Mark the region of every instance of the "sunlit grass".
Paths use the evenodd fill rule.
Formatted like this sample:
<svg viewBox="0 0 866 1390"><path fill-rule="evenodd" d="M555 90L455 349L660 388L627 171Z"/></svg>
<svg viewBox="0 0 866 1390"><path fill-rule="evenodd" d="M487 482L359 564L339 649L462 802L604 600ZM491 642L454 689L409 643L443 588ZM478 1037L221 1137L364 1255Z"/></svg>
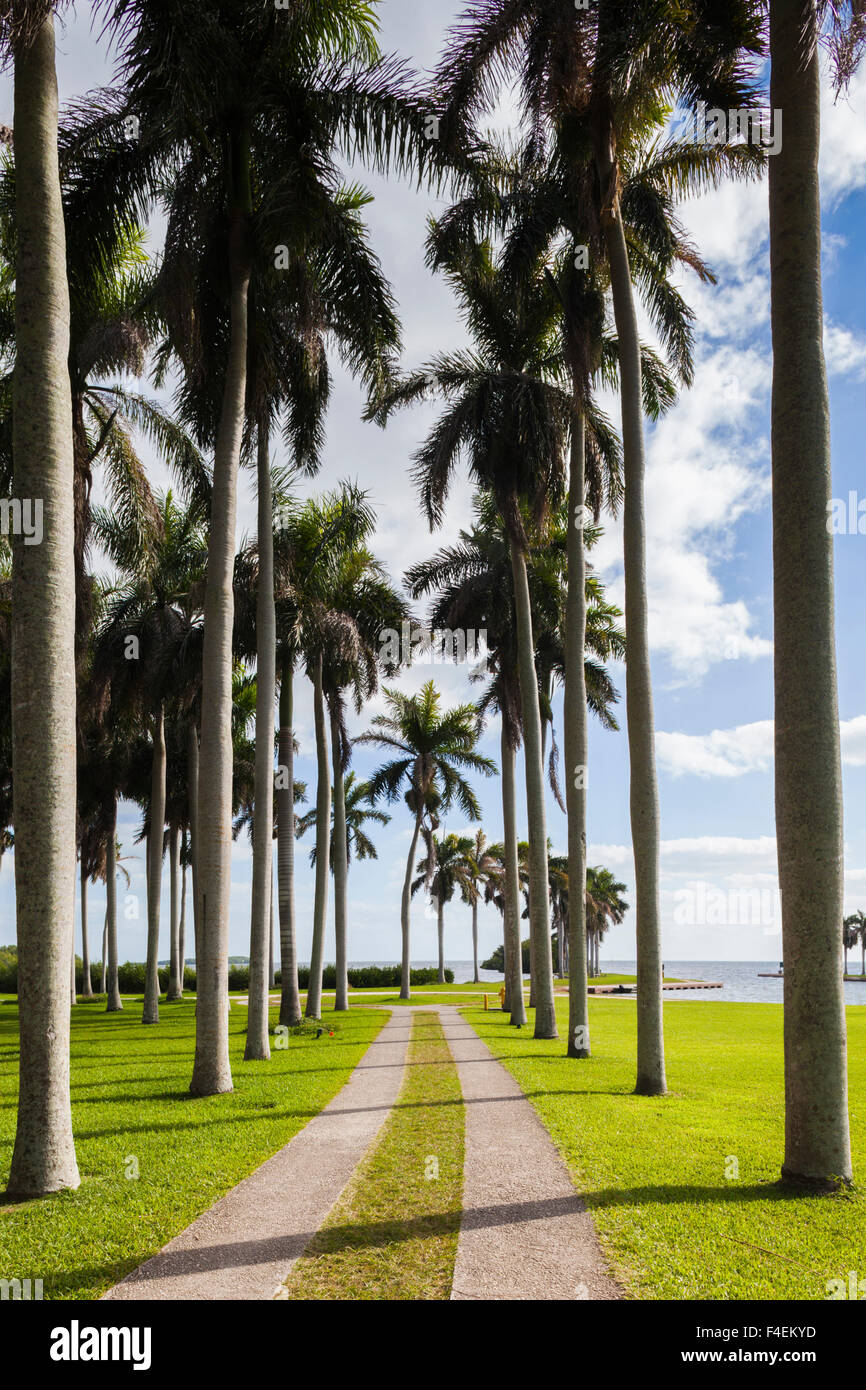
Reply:
<svg viewBox="0 0 866 1390"><path fill-rule="evenodd" d="M619 1278L636 1295L660 1299L824 1299L828 1280L866 1270L866 1009L848 1008L852 1144L858 1188L829 1197L796 1195L777 1186L784 1143L782 1005L671 1000L664 1006L669 1096L661 1100L634 1096L635 1010L627 1001L589 1001L593 1058L579 1061L564 1058L565 1043L534 1041L531 1027L514 1031L502 1014L467 1009L465 1015L526 1092L572 1170ZM562 1040L567 1033L567 1002L556 1001Z"/></svg>
<svg viewBox="0 0 866 1390"><path fill-rule="evenodd" d="M324 1033L290 1037L285 1051L273 1049L270 1063L243 1062L246 1009L233 1008L230 1025L234 1092L223 1096L192 1100L188 1093L194 1049L194 1001L162 1006L159 1026L142 1026L139 1007L131 1002L122 1014L105 1014L104 1001L77 1005L73 1015L72 1054L73 1119L82 1184L78 1190L23 1204L0 1201L0 1277L43 1278L45 1298L93 1298L145 1260L290 1139L334 1097L388 1017L372 1011L323 1015ZM17 1005L0 1007L0 1192L6 1187L14 1135L17 1082Z"/></svg>
<svg viewBox="0 0 866 1390"><path fill-rule="evenodd" d="M414 1014L407 1070L401 1093L374 1149L361 1164L346 1191L293 1271L286 1287L290 1300L444 1300L450 1297L461 1214L464 1146L464 1108L458 1075L436 1014Z"/></svg>

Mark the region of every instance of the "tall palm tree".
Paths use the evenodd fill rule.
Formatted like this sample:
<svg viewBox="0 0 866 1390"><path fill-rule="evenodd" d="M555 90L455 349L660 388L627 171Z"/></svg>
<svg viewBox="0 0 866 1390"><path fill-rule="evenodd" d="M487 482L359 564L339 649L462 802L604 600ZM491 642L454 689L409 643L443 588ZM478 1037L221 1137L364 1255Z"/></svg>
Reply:
<svg viewBox="0 0 866 1390"><path fill-rule="evenodd" d="M846 917L843 922L842 929L842 944L844 956L843 968L845 976L849 970L848 961L848 951L856 945L860 937L860 929L859 914L852 917Z"/></svg>
<svg viewBox="0 0 866 1390"><path fill-rule="evenodd" d="M458 888L466 901L471 900L469 895L474 892L470 877L470 857L474 847L472 838L453 834L437 837L431 834L427 837L428 853L418 864L419 876L412 884L411 891L413 897L422 887L436 903L437 915L438 966L438 982L445 984L444 929L444 905L452 900Z"/></svg>
<svg viewBox="0 0 866 1390"><path fill-rule="evenodd" d="M102 508L94 510L93 531L121 576L107 607L97 642L94 669L103 718L111 707L137 708L149 725L151 740L151 769L147 842L148 934L146 979L142 1022L155 1025L159 1018L159 983L158 972L160 908L166 810L166 711L178 689L178 672L185 650L198 630L195 593L200 587L205 565L206 547L198 507L179 508L170 492L158 500L158 526L141 537L130 536L122 521Z"/></svg>
<svg viewBox="0 0 866 1390"><path fill-rule="evenodd" d="M20 1081L16 1134L7 1190L30 1197L79 1185L71 1118L69 1083L69 964L73 931L75 852L75 605L72 417L68 373L70 318L64 225L57 151L58 102L55 63L54 5L34 1L0 8L0 47L13 58L17 233L21 244L16 269L16 357L13 424L14 496L42 501L45 521L42 545L33 546L16 536L13 546L12 669L12 735L20 1049Z"/></svg>
<svg viewBox="0 0 866 1390"><path fill-rule="evenodd" d="M325 671L326 696L330 715L334 805L333 814L333 865L335 904L336 967L335 1011L348 1010L348 915L347 882L349 859L345 778L351 756L351 742L345 724L345 692L352 690L356 714L377 690L380 664L392 677L398 668L397 663L384 658L381 633L398 630L410 614L405 600L392 588L383 566L359 543L343 556L329 600L334 614L341 616L342 634L339 642L330 642Z"/></svg>
<svg viewBox="0 0 866 1390"><path fill-rule="evenodd" d="M749 0L728 4L721 19L713 6L694 9L642 0L624 6L616 0L603 0L566 18L561 8L544 0L493 0L489 5L467 11L454 29L434 81L447 140L458 144L492 100L498 76L518 70L523 109L529 128L540 135L547 125L555 131L581 204L592 211L590 246L597 241L604 246L617 326L624 461L624 563L630 658L627 670L627 710L631 772L632 838L636 865L638 937L638 1093L661 1094L666 1090L661 999L661 937L658 886L659 828L647 614L641 356L632 273L642 279L645 266L637 256L631 265L623 197L622 158L665 120L665 100L683 89L690 98L708 96L712 105L734 108L756 106L743 53L761 48L758 7ZM681 184L718 180L732 164L753 172L761 154L747 145L715 151L704 161L694 146L668 169L669 182ZM579 583L575 584L570 640L578 647L580 638ZM576 410L573 459L576 489L580 483L580 427ZM582 731L569 728L569 743L581 753ZM579 661L572 655L570 669L579 681ZM580 861L580 846L574 841L574 862ZM579 567L579 546L572 550Z"/></svg>
<svg viewBox="0 0 866 1390"><path fill-rule="evenodd" d="M337 180L333 154L336 145L379 166L419 167L440 157L435 142L423 140L427 107L408 93L401 65L377 62L374 16L364 0L328 0L279 13L255 0L170 0L109 0L109 24L121 38L124 92L103 97L101 114L91 111L77 140L93 145L133 113L140 122L140 139L133 150L113 150L105 164L131 201L146 199L158 178L169 183L172 208L167 237L166 264L189 248L216 239L222 246L220 290L223 334L219 340L222 382L217 390L213 503L206 591L200 781L208 796L199 797L198 897L201 923L196 1056L190 1090L200 1096L231 1090L226 1007L231 805L231 745L228 731L232 656L232 585L239 467L246 405L250 285L256 253L256 230L280 222L287 247L307 245L312 223L324 242L330 241L327 191ZM186 295L176 299L175 337L193 374L203 321ZM216 216L203 225L198 190L203 178L220 190ZM277 182L256 183L256 166L273 167L261 154L278 146L284 170ZM351 289L351 265L346 264L347 288Z"/></svg>
<svg viewBox="0 0 866 1390"><path fill-rule="evenodd" d="M866 915L860 909L844 919L843 929L853 929L854 937L851 941L851 946L855 945L859 939L861 951L861 975L866 976ZM847 974L847 956L845 973Z"/></svg>
<svg viewBox="0 0 866 1390"><path fill-rule="evenodd" d="M517 629L517 654L526 762L526 789L531 852L531 930L537 965L536 1037L557 1037L547 897L547 845L541 722L527 561L528 540L520 502L526 499L540 518L562 493L562 463L571 402L558 384L559 364L556 342L558 303L548 283L544 257L517 283L505 283L487 241L436 246L435 232L430 254L443 267L477 345L475 352L442 355L391 388L377 404L375 417L383 424L395 408L438 394L447 401L445 412L416 456L415 472L431 527L440 521L457 457L464 453L473 480L493 493L508 533Z"/></svg>
<svg viewBox="0 0 866 1390"><path fill-rule="evenodd" d="M820 136L819 7L810 0L770 0L771 107L784 109L784 141L769 171L771 306L773 356L772 427L776 822L784 956L786 1137L782 1178L795 1185L820 1188L850 1181L852 1175L848 1116L846 1034L839 925L843 911L843 819L835 645L832 540L825 525L831 490L830 420L823 342L820 193L818 171ZM857 44L846 56L851 69Z"/></svg>
<svg viewBox="0 0 866 1390"><path fill-rule="evenodd" d="M432 810L447 811L455 802L470 821L480 821L480 810L475 793L464 772L479 772L487 776L494 774L496 765L475 750L478 734L478 716L471 703L442 712L440 695L431 679L416 696L385 688L388 713L374 717L371 728L355 741L388 749L397 755L376 771L369 781L371 798L395 802L403 791L414 821L401 900L402 957L400 998L410 999L410 900L416 852L426 816L435 819Z"/></svg>
<svg viewBox="0 0 866 1390"><path fill-rule="evenodd" d="M473 975L473 983L479 983L478 944L478 906L483 892L487 901L491 900L492 894L502 881L502 866L497 856L493 854L483 830L478 828L471 850L466 855L465 892L472 909Z"/></svg>
<svg viewBox="0 0 866 1390"><path fill-rule="evenodd" d="M345 483L336 491L308 502L287 518L288 524L278 539L278 579L284 602L283 618L291 621L287 666L293 666L296 651L301 655L313 687L317 764L316 881L310 975L306 1012L311 1017L319 1016L330 859L331 779L341 793L348 741L341 735L340 690L353 685L359 698L376 687L377 641L382 624L379 614L392 612L383 595L397 600L383 580L381 569L363 545L376 524L365 493ZM339 891L343 911L345 904L345 836L342 830L334 844L339 853ZM328 704L337 729L333 766L329 766ZM344 915L340 935L343 940Z"/></svg>
<svg viewBox="0 0 866 1390"><path fill-rule="evenodd" d="M609 926L621 923L629 906L622 896L627 886L616 880L612 872L602 867L589 866L586 875L586 902L587 936L590 944L594 975L599 973L598 948Z"/></svg>
<svg viewBox="0 0 866 1390"><path fill-rule="evenodd" d="M405 579L413 597L439 591L429 617L433 627L485 629L491 680L479 706L483 712L497 711L502 723L502 774L505 868L512 863L505 882L504 926L508 934L505 949L507 1003L518 1011L512 1022L523 1024L518 885L517 831L513 805L513 776L515 748L520 744L522 722L516 676L516 624L508 540L491 499L476 498L477 522L470 531L460 532L459 543L410 568ZM554 514L542 538L535 538L528 520L526 525L532 542L528 562L539 683L552 690L554 681L564 676L562 591L569 531L569 513L565 508ZM584 686L588 706L606 728L618 728L611 709L618 697L602 662L624 654L624 640L617 624L621 613L605 601L603 586L591 572L586 577L587 609ZM588 529L583 534L587 545L593 544L599 532ZM551 749L551 780L555 788L555 765ZM580 922L571 924L582 943ZM546 717L553 716L545 697Z"/></svg>

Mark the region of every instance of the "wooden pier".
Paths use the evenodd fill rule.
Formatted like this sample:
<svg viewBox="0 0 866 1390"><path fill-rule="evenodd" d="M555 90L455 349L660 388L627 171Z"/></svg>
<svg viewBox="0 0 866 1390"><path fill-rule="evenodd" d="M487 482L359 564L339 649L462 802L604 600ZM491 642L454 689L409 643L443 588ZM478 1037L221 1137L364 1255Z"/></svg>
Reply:
<svg viewBox="0 0 866 1390"><path fill-rule="evenodd" d="M675 991L701 989L723 989L723 982L709 982L702 980L685 981L663 982L662 988L666 991ZM590 985L588 987L588 994L635 994L637 985L614 984Z"/></svg>

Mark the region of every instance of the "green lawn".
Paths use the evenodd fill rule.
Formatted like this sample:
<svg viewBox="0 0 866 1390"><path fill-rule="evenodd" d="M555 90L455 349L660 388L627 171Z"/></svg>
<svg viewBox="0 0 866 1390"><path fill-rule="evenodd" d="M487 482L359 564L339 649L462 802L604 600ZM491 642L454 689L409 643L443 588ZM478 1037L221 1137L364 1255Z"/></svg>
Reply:
<svg viewBox="0 0 866 1390"><path fill-rule="evenodd" d="M290 1300L447 1300L450 1296L457 1247L462 1201L464 1145L464 1111L460 1081L436 1014L419 1013L413 1017L406 1075L397 1101L371 1153L362 1162L346 1190L290 1276L286 1291Z"/></svg>
<svg viewBox="0 0 866 1390"><path fill-rule="evenodd" d="M246 1009L236 1008L231 1013L231 1045L235 1092L225 1096L191 1100L188 1093L194 1046L194 1001L162 1006L159 1026L140 1025L140 1003L130 999L123 1014L105 1015L103 1002L77 1005L73 1015L72 1066L73 1118L82 1183L78 1190L35 1202L0 1205L0 1277L43 1278L46 1298L94 1298L149 1256L285 1143L336 1094L386 1020L386 1013L356 1009L348 1015L325 1012L323 1037L291 1035L286 1050L273 1050L270 1064L243 1062ZM17 1080L17 1006L5 1002L0 1009L0 1194L7 1181L14 1133Z"/></svg>
<svg viewBox="0 0 866 1390"><path fill-rule="evenodd" d="M634 1097L635 1011L625 1002L589 1000L593 1058L579 1062L563 1058L564 1043L533 1041L531 1026L519 1031L510 1028L502 1014L469 1009L464 1014L524 1089L572 1170L619 1278L633 1295L662 1299L824 1299L829 1278L846 1278L851 1269L866 1277L866 1008L848 1008L852 1141L857 1189L829 1197L791 1195L776 1186L783 1150L782 1005L673 1001L665 1005L669 1098ZM567 1032L567 1002L556 1003L562 1037Z"/></svg>

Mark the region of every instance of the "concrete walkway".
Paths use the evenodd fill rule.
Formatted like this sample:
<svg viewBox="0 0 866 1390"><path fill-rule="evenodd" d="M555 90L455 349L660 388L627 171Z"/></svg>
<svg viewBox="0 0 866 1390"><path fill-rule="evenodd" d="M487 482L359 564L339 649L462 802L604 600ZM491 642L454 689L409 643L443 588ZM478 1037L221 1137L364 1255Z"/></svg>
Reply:
<svg viewBox="0 0 866 1390"><path fill-rule="evenodd" d="M453 1300L613 1300L623 1296L608 1271L593 1224L575 1189L566 1165L517 1083L455 1008L443 1007L439 1010L444 1032L457 1066L466 1107L463 1213L451 1296Z"/></svg>
<svg viewBox="0 0 866 1390"><path fill-rule="evenodd" d="M105 1300L265 1300L281 1296L283 1281L327 1216L394 1105L402 1083L414 1012L425 1010L438 1013L461 1081L466 1115L463 1211L451 1298L455 1300L608 1300L622 1297L606 1266L592 1221L584 1209L564 1163L520 1087L453 1006L427 1005L397 1009L334 1100L284 1147L155 1255L105 1294Z"/></svg>
<svg viewBox="0 0 866 1390"><path fill-rule="evenodd" d="M154 1256L102 1296L107 1300L262 1300L274 1298L293 1265L323 1222L390 1112L402 1082L412 1021L409 1011L395 1011L337 1096L287 1144Z"/></svg>

